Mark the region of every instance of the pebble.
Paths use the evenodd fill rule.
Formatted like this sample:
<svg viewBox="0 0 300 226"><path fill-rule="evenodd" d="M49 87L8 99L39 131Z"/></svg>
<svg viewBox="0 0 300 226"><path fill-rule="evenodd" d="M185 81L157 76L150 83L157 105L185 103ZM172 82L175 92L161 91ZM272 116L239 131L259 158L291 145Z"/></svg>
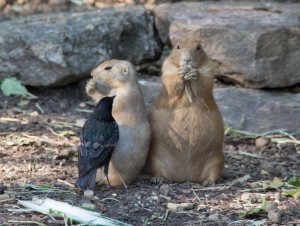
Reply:
<svg viewBox="0 0 300 226"><path fill-rule="evenodd" d="M80 109L81 108L85 108L86 107L86 103L82 102L79 104Z"/></svg>
<svg viewBox="0 0 300 226"><path fill-rule="evenodd" d="M94 191L90 190L85 190L84 192L84 196L88 197L92 197L94 195Z"/></svg>
<svg viewBox="0 0 300 226"><path fill-rule="evenodd" d="M179 204L173 203L168 203L167 206L168 209L175 211L179 211L190 210L194 208L194 204L192 203L183 203Z"/></svg>
<svg viewBox="0 0 300 226"><path fill-rule="evenodd" d="M83 203L81 207L88 210L95 210L95 205L91 203Z"/></svg>
<svg viewBox="0 0 300 226"><path fill-rule="evenodd" d="M270 139L264 137L260 137L255 140L255 144L257 149L260 149L269 145L270 143Z"/></svg>
<svg viewBox="0 0 300 226"><path fill-rule="evenodd" d="M212 221L219 221L219 219L218 214L212 214L208 216L208 219Z"/></svg>
<svg viewBox="0 0 300 226"><path fill-rule="evenodd" d="M32 116L38 116L40 114L36 111L31 112L29 115Z"/></svg>
<svg viewBox="0 0 300 226"><path fill-rule="evenodd" d="M191 194L192 192L192 191L188 189L184 189L180 191L184 194Z"/></svg>
<svg viewBox="0 0 300 226"><path fill-rule="evenodd" d="M262 169L260 173L260 175L262 175L269 176L270 174L270 173L263 169Z"/></svg>
<svg viewBox="0 0 300 226"><path fill-rule="evenodd" d="M0 200L5 200L10 199L10 196L7 194L2 194L4 195L0 195Z"/></svg>
<svg viewBox="0 0 300 226"><path fill-rule="evenodd" d="M170 189L169 185L165 184L164 184L159 188L161 189L159 189L161 194L165 196L167 196L169 193L171 189Z"/></svg>
<svg viewBox="0 0 300 226"><path fill-rule="evenodd" d="M270 204L268 210L268 218L271 222L276 223L280 222L281 214L280 210L278 210L278 208L274 205Z"/></svg>
<svg viewBox="0 0 300 226"><path fill-rule="evenodd" d="M239 184L243 184L247 182L251 177L249 174L246 175L240 178L238 178L232 181L233 186L234 185Z"/></svg>
<svg viewBox="0 0 300 226"><path fill-rule="evenodd" d="M246 202L250 201L253 197L253 195L249 193L243 193L241 196L241 200Z"/></svg>

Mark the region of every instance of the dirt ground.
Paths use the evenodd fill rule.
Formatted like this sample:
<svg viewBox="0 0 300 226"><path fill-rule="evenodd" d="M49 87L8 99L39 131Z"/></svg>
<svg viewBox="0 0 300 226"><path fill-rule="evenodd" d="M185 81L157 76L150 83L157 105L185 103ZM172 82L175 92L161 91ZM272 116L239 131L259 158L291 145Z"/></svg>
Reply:
<svg viewBox="0 0 300 226"><path fill-rule="evenodd" d="M19 97L5 97L0 94L0 195L9 194L9 199L0 200L0 225L25 225L25 221L33 221L43 223L47 225L64 225L64 221L60 219L55 220L47 215L36 213L14 213L7 210L21 208L17 200L31 200L34 196L51 198L60 201L64 201L80 207L83 203L95 204L95 210L108 217L134 225L282 225L300 225L300 200L280 194L287 186L273 188L265 188L257 182L272 180L276 177L286 181L294 175L300 178L300 145L267 143L263 140L256 144L254 139L226 137L224 147L226 163L224 176L220 182L212 187L204 187L199 184L186 183L182 184L159 184L149 179L140 179L127 188L110 188L106 186L97 186L94 197L88 198L79 193L73 186L77 176L77 149L79 142L78 136L83 119L88 117L90 113L84 111L94 109L87 97L83 94L81 86L76 83L67 87L44 90L32 89L29 90L39 98L28 103ZM173 211L167 208L168 203L192 203L191 209L179 211ZM52 192L44 192L24 187L25 183L42 186L50 186L56 190ZM262 205L263 200L267 201L269 208L258 213L247 216L240 216Z"/></svg>

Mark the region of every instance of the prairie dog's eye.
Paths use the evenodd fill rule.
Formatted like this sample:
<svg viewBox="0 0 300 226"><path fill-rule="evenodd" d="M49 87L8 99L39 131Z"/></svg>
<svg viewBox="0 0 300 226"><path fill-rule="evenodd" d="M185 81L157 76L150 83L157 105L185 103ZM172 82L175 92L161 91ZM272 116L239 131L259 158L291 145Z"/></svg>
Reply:
<svg viewBox="0 0 300 226"><path fill-rule="evenodd" d="M179 43L176 48L179 49L180 49Z"/></svg>
<svg viewBox="0 0 300 226"><path fill-rule="evenodd" d="M113 67L110 66L107 66L103 69L108 70L109 70Z"/></svg>
<svg viewBox="0 0 300 226"><path fill-rule="evenodd" d="M201 49L200 45L197 45L197 50L200 50Z"/></svg>

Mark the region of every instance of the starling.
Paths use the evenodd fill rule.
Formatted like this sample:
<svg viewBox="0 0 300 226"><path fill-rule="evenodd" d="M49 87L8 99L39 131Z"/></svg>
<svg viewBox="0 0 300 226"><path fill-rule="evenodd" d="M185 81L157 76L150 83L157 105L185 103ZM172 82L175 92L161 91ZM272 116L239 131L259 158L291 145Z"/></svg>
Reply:
<svg viewBox="0 0 300 226"><path fill-rule="evenodd" d="M84 189L94 190L95 186L95 181L97 169L98 168L104 167L104 172L110 186L108 178L108 169L110 160L115 146L119 138L119 131L118 126L115 120L112 115L112 108L113 100L115 96L111 97L105 97L100 100L97 105L92 115L86 122L84 125L80 135L80 146L78 152L78 158L79 176L76 184L79 188Z"/></svg>

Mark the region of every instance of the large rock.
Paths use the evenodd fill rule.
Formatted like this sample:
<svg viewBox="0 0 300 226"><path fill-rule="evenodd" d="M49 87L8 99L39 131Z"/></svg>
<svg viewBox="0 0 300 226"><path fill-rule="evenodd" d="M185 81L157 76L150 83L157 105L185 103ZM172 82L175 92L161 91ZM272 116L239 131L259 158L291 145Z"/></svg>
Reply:
<svg viewBox="0 0 300 226"><path fill-rule="evenodd" d="M300 126L300 122L299 118L300 114L300 94L291 93L280 91L269 91L253 90L241 88L215 88L214 94L216 101L223 116L224 122L226 125L233 126L239 126L239 129L256 133L259 133L279 129L286 129L294 132L299 130Z"/></svg>
<svg viewBox="0 0 300 226"><path fill-rule="evenodd" d="M124 59L128 60L136 64L151 61L159 57L161 52L161 44L155 31L153 15L147 10L140 6L133 6L124 8L89 11L73 13L63 13L44 15L39 15L27 17L18 20L6 21L0 23L0 79L9 76L18 76L26 85L37 86L56 86L63 85L78 80L83 77L88 76L91 70L102 61L113 58Z"/></svg>
<svg viewBox="0 0 300 226"><path fill-rule="evenodd" d="M179 39L188 40L189 35L195 35L201 38L202 44L209 57L216 61L216 65L218 65L218 74L247 87L257 88L268 87L273 88L291 86L300 82L300 4L276 4L265 6L260 4L217 3L190 3L184 2L175 4L166 4L159 6L154 9L154 13L156 17L156 25L162 41L167 44L169 33L172 41Z"/></svg>
<svg viewBox="0 0 300 226"><path fill-rule="evenodd" d="M300 92L299 94L277 91L271 91L253 90L241 88L228 87L230 88L214 88L214 94L215 98L223 117L224 124L228 126L238 127L238 129L256 133L261 133L272 130L281 129L286 129L293 132L299 131L300 126L300 122L299 118L300 114ZM159 80L146 81L144 80L139 82L144 95L144 99L147 107L151 105L160 91L162 86Z"/></svg>

